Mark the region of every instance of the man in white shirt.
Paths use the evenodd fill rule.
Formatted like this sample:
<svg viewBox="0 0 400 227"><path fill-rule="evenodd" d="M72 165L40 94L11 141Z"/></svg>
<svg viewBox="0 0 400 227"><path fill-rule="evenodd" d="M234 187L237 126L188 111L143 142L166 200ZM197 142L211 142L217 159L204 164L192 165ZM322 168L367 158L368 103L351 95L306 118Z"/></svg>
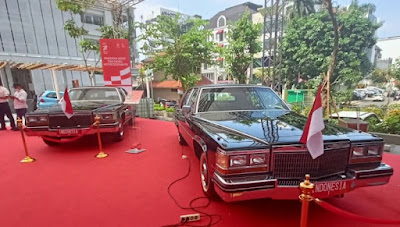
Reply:
<svg viewBox="0 0 400 227"><path fill-rule="evenodd" d="M11 112L8 101L10 93L9 92L7 88L3 87L1 83L0 84L0 123L1 127L0 130L6 130L6 126L4 116L6 115L10 122L10 123L12 130L18 130L15 124L15 122Z"/></svg>
<svg viewBox="0 0 400 227"><path fill-rule="evenodd" d="M16 110L17 116L18 118L22 119L23 116L25 119L25 113L26 115L28 107L27 104L27 93L23 90L21 85L19 84L14 84L14 87L15 91L14 96L10 96L14 101L14 109Z"/></svg>

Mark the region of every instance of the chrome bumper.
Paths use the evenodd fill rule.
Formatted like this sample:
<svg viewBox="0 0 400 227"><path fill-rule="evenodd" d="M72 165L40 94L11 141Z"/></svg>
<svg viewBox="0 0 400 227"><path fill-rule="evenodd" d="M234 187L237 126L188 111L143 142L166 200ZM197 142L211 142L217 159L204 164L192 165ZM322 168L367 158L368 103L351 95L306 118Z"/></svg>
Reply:
<svg viewBox="0 0 400 227"><path fill-rule="evenodd" d="M78 136L85 132L86 135L94 134L97 133L97 127L91 128L64 128L67 129L76 129L78 130L78 134L70 135L60 134L60 129L52 129L47 126L40 126L36 127L28 127L24 130L26 135L29 136L44 136L62 138L66 138L71 137ZM100 133L115 133L119 131L119 124L117 121L116 123L106 124L100 124ZM85 131L89 130L89 132Z"/></svg>
<svg viewBox="0 0 400 227"><path fill-rule="evenodd" d="M229 178L222 176L215 172L214 175L213 180L215 184L215 190L222 199L227 202L239 201L265 198L278 199L297 199L301 192L298 185L288 186L278 184L278 179L268 179L268 176L244 177ZM379 167L372 169L364 169L360 168L356 169L350 169L347 174L339 179L313 182L321 187L314 189L314 196L320 198L325 198L342 195L355 189L360 187L382 185L388 183L393 173L393 169L388 165L382 163ZM341 190L327 191L321 190L321 188L327 188L329 187Z"/></svg>

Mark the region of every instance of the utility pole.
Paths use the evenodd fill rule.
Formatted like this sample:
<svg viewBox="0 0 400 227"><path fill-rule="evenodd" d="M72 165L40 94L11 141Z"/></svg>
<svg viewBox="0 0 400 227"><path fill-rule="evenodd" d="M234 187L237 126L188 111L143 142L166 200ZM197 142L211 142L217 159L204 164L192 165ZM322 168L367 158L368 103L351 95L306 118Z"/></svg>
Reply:
<svg viewBox="0 0 400 227"><path fill-rule="evenodd" d="M266 24L266 19L267 11L266 6L267 8L267 1L269 0L265 0L264 3L264 13L262 14L263 18L263 37L262 56L261 62L262 68L262 85L265 85L265 49L266 47L265 42Z"/></svg>

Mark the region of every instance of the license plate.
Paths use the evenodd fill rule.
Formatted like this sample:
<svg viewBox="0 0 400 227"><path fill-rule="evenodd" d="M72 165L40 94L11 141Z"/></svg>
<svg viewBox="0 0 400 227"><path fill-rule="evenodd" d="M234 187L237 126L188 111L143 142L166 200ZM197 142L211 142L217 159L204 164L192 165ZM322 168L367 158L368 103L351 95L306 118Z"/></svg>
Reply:
<svg viewBox="0 0 400 227"><path fill-rule="evenodd" d="M60 135L75 135L79 133L77 129L60 129L59 132Z"/></svg>
<svg viewBox="0 0 400 227"><path fill-rule="evenodd" d="M327 194L338 192L345 192L349 186L350 182L344 181L329 181L327 182L320 182L314 183L314 193L329 193Z"/></svg>

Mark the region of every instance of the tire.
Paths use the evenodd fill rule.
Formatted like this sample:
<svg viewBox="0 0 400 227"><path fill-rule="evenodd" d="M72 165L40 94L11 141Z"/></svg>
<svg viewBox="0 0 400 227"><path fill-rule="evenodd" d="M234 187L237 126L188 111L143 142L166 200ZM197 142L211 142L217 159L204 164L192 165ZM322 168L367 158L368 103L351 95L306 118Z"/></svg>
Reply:
<svg viewBox="0 0 400 227"><path fill-rule="evenodd" d="M120 121L119 130L116 134L115 132L113 136L114 137L113 139L115 142L119 142L123 140L124 138L125 133L124 132L124 124L121 122Z"/></svg>
<svg viewBox="0 0 400 227"><path fill-rule="evenodd" d="M187 145L187 143L182 136L181 133L178 132L178 140L180 145Z"/></svg>
<svg viewBox="0 0 400 227"><path fill-rule="evenodd" d="M51 146L56 146L60 144L58 143L47 140L43 138L42 139L43 141L46 145ZM57 138L51 138L54 139L59 139Z"/></svg>
<svg viewBox="0 0 400 227"><path fill-rule="evenodd" d="M217 195L214 188L214 183L211 178L213 178L212 177L209 170L209 165L207 161L207 158L205 153L202 153L202 154L200 158L200 178L202 186L203 191L207 198L211 199L213 200L217 198Z"/></svg>

